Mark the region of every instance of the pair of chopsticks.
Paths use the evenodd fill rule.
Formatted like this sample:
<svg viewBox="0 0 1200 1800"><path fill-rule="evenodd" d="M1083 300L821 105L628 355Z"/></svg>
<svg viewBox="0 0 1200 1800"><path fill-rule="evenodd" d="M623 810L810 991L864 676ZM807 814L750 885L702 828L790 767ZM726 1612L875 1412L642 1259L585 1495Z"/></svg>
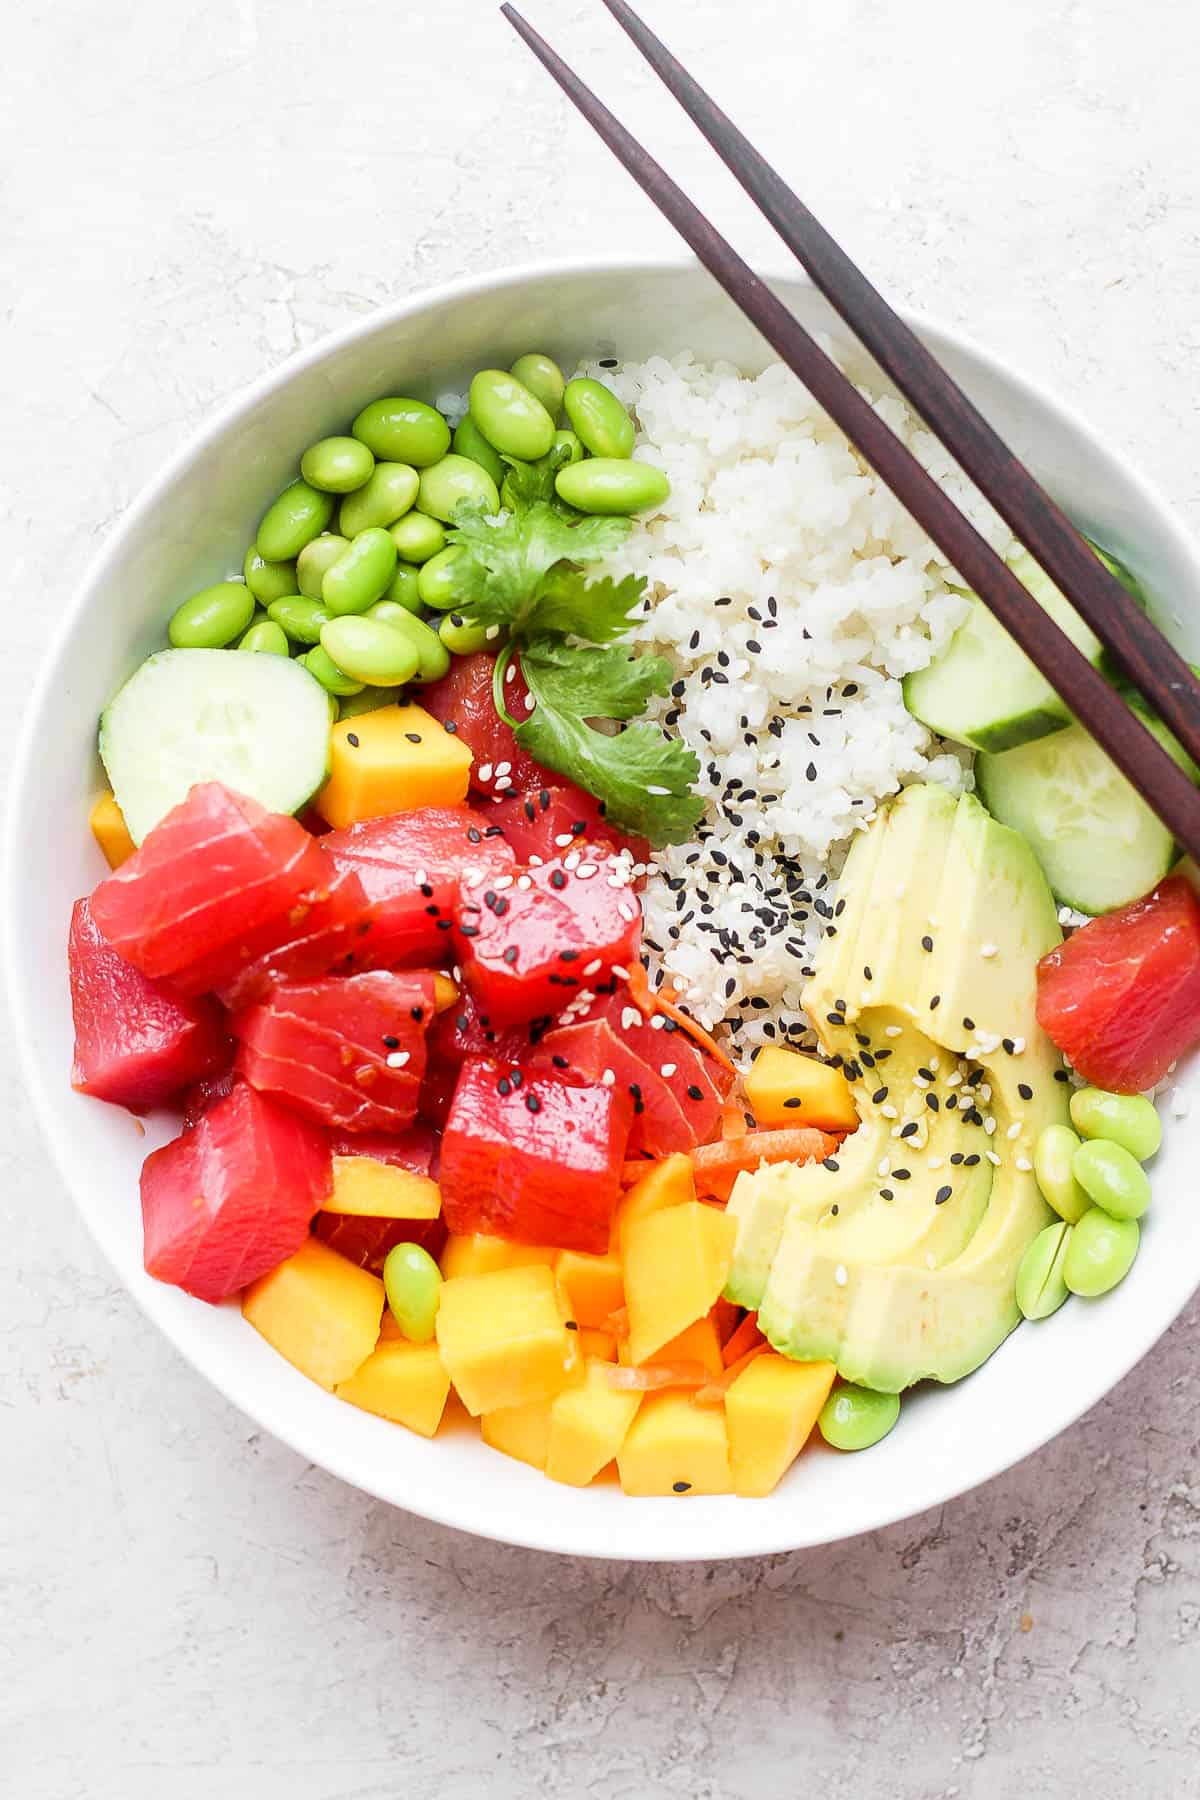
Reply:
<svg viewBox="0 0 1200 1800"><path fill-rule="evenodd" d="M1079 533L949 375L798 198L624 0L602 0L845 322L1073 605L1196 763L1200 763L1200 685L1181 657L1093 553ZM564 92L712 274L985 603L1186 850L1200 859L1200 792L1185 774L803 327L661 167L510 3L500 9Z"/></svg>

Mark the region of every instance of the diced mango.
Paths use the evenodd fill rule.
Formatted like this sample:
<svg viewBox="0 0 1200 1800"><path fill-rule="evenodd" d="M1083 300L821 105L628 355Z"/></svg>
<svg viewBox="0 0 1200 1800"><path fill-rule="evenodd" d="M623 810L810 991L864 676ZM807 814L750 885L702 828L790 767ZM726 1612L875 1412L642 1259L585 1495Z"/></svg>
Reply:
<svg viewBox="0 0 1200 1800"><path fill-rule="evenodd" d="M579 1331L579 1343L580 1353L583 1357L611 1363L617 1361L617 1339L613 1333L590 1328L581 1327Z"/></svg>
<svg viewBox="0 0 1200 1800"><path fill-rule="evenodd" d="M347 1260L313 1236L291 1257L244 1290L242 1314L276 1350L304 1374L330 1390L349 1379L374 1351L378 1339L385 1296L381 1279Z"/></svg>
<svg viewBox="0 0 1200 1800"><path fill-rule="evenodd" d="M459 985L447 974L438 970L434 975L434 1006L437 1013L445 1012L455 1004L460 992Z"/></svg>
<svg viewBox="0 0 1200 1800"><path fill-rule="evenodd" d="M433 1179L366 1156L335 1156L333 1160L333 1187L323 1204L323 1211L346 1215L398 1219L431 1220L439 1216L441 1209L441 1191Z"/></svg>
<svg viewBox="0 0 1200 1800"><path fill-rule="evenodd" d="M482 1440L493 1448L540 1471L545 1471L549 1444L551 1411L557 1400L545 1399L522 1405L512 1406L485 1413L479 1418Z"/></svg>
<svg viewBox="0 0 1200 1800"><path fill-rule="evenodd" d="M633 1220L626 1231L624 1269L626 1301L629 1318L629 1352L633 1363L641 1363L709 1312L726 1282L736 1235L736 1219L694 1200L654 1211Z"/></svg>
<svg viewBox="0 0 1200 1800"><path fill-rule="evenodd" d="M836 1370L831 1363L799 1363L768 1352L753 1360L731 1384L726 1395L726 1419L734 1492L745 1497L760 1497L770 1493L795 1459L810 1434L832 1386Z"/></svg>
<svg viewBox="0 0 1200 1800"><path fill-rule="evenodd" d="M389 1307L385 1306L381 1322L378 1343L383 1344L389 1342L410 1342L405 1337Z"/></svg>
<svg viewBox="0 0 1200 1800"><path fill-rule="evenodd" d="M724 1367L721 1344L711 1315L695 1321L644 1361L647 1366L698 1363L715 1379L722 1375ZM632 1358L627 1341L620 1346L620 1361L631 1364Z"/></svg>
<svg viewBox="0 0 1200 1800"><path fill-rule="evenodd" d="M561 1252L553 1247L521 1244L488 1234L478 1233L469 1235L449 1235L440 1260L441 1272L446 1279L487 1274L498 1270L536 1264L553 1265Z"/></svg>
<svg viewBox="0 0 1200 1800"><path fill-rule="evenodd" d="M334 829L342 829L358 821L422 807L460 804L467 796L472 756L465 743L416 704L391 705L340 722L331 729L330 776L316 798L315 807Z"/></svg>
<svg viewBox="0 0 1200 1800"><path fill-rule="evenodd" d="M569 1299L573 1316L581 1327L602 1327L609 1316L624 1305L624 1288L620 1259L611 1252L604 1255L592 1255L566 1250L561 1252L555 1265L557 1276Z"/></svg>
<svg viewBox="0 0 1200 1800"><path fill-rule="evenodd" d="M808 1055L784 1047L769 1046L760 1050L744 1083L755 1120L760 1127L811 1126L830 1131L855 1132L859 1122L852 1092L841 1070Z"/></svg>
<svg viewBox="0 0 1200 1800"><path fill-rule="evenodd" d="M136 848L128 831L122 811L111 791L105 791L94 803L89 816L90 828L111 869L116 869L133 854Z"/></svg>
<svg viewBox="0 0 1200 1800"><path fill-rule="evenodd" d="M382 1342L350 1379L337 1385L338 1397L365 1410L401 1424L423 1436L432 1438L439 1427L451 1383L435 1344L416 1344L403 1341Z"/></svg>
<svg viewBox="0 0 1200 1800"><path fill-rule="evenodd" d="M610 1248L623 1258L625 1253L625 1235L630 1225L637 1219L659 1210L695 1200L696 1194L693 1167L690 1157L682 1153L675 1153L650 1166L649 1171L623 1194L614 1213Z"/></svg>
<svg viewBox="0 0 1200 1800"><path fill-rule="evenodd" d="M549 1409L548 1441L542 1467L549 1478L571 1486L586 1486L618 1454L641 1403L641 1394L613 1388L606 1376L607 1363L589 1359L583 1384L573 1385L558 1395Z"/></svg>
<svg viewBox="0 0 1200 1800"><path fill-rule="evenodd" d="M617 1457L621 1486L627 1495L646 1496L689 1493L710 1495L731 1493L732 1481L725 1417L721 1407L698 1407L686 1394L670 1391L646 1396L629 1429Z"/></svg>
<svg viewBox="0 0 1200 1800"><path fill-rule="evenodd" d="M472 1276L459 1276L443 1282L437 1320L437 1341L454 1386L471 1414L478 1415L553 1398L577 1370L579 1333L566 1329L564 1303L552 1270L545 1263Z"/></svg>

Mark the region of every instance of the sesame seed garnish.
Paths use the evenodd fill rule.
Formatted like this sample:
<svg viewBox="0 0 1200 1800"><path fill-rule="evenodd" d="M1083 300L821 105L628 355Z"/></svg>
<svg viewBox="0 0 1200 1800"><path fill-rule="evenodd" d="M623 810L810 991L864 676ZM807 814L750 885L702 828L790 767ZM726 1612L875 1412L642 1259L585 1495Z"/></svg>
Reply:
<svg viewBox="0 0 1200 1800"><path fill-rule="evenodd" d="M942 1205L951 1198L953 1189L950 1185L944 1185L938 1189L935 1198L935 1205Z"/></svg>

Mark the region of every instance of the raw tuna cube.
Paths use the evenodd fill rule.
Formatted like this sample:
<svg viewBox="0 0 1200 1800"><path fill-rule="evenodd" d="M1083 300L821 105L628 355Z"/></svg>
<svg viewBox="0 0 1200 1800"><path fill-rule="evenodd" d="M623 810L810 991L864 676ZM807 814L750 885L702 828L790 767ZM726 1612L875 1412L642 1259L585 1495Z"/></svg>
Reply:
<svg viewBox="0 0 1200 1800"><path fill-rule="evenodd" d="M574 1086L473 1058L462 1066L443 1138L439 1174L446 1225L453 1234L483 1233L599 1254L608 1249L611 1215L620 1193L621 1169L633 1116L633 1102L626 1092L607 1086Z"/></svg>
<svg viewBox="0 0 1200 1800"><path fill-rule="evenodd" d="M564 857L526 871L511 889L481 888L459 904L455 939L464 979L481 1009L496 1027L556 1014L577 994L607 980L613 969L627 967L638 956L641 911L620 864L598 857L584 860L578 851Z"/></svg>
<svg viewBox="0 0 1200 1800"><path fill-rule="evenodd" d="M454 729L472 752L471 787L479 794L501 795L517 793L561 781L518 747L512 729L498 716L491 693L495 657L486 651L453 659L449 673L421 691L422 706L447 729ZM519 671L519 658L510 660L505 691L506 704L513 717L521 720L528 716L528 690Z"/></svg>
<svg viewBox="0 0 1200 1800"><path fill-rule="evenodd" d="M425 1031L433 1013L434 977L427 973L396 974L379 971L309 983L281 983L264 1001L234 1016L231 1026L239 1040L237 1071L258 1090L269 1092L329 1126L356 1132L400 1133L413 1121L425 1060Z"/></svg>
<svg viewBox="0 0 1200 1800"><path fill-rule="evenodd" d="M446 1242L447 1230L443 1218L421 1221L360 1217L322 1212L317 1215L313 1228L314 1234L339 1254L358 1266L380 1275L388 1252L398 1243L417 1243L437 1259Z"/></svg>
<svg viewBox="0 0 1200 1800"><path fill-rule="evenodd" d="M469 1055L500 1061L520 1061L532 1050L541 1032L531 1032L527 1025L505 1027L493 1026L489 1015L482 1013L472 995L464 989L453 1005L437 1015L429 1030L428 1049L430 1058L443 1061L457 1068Z"/></svg>
<svg viewBox="0 0 1200 1800"><path fill-rule="evenodd" d="M527 864L563 856L572 848L582 849L587 842L611 845L615 850L628 849L636 862L644 863L650 851L647 840L627 836L606 821L602 804L592 795L557 776L556 785L538 787L499 801L481 811L486 822L499 824L519 863Z"/></svg>
<svg viewBox="0 0 1200 1800"><path fill-rule="evenodd" d="M555 1028L546 1034L537 1050L524 1062L528 1070L551 1073L563 1082L603 1083L608 1078L633 1099L634 1116L629 1143L630 1156L644 1151L659 1158L676 1151L690 1151L698 1140L669 1083L632 1048L627 1038L618 1034L602 1017L590 1022Z"/></svg>
<svg viewBox="0 0 1200 1800"><path fill-rule="evenodd" d="M307 1237L311 1219L332 1187L331 1160L325 1134L252 1088L239 1084L232 1094L212 1107L191 1129L147 1158L141 1176L145 1268L156 1279L176 1284L198 1298L214 1303L226 1299L294 1253Z"/></svg>
<svg viewBox="0 0 1200 1800"><path fill-rule="evenodd" d="M318 850L322 861L320 886L307 890L287 910L252 929L239 940L194 963L173 982L191 992L213 990L228 1008L241 1008L261 998L281 981L303 981L349 965L368 926L369 902L354 870L337 868Z"/></svg>
<svg viewBox="0 0 1200 1800"><path fill-rule="evenodd" d="M330 1146L333 1156L366 1156L419 1175L435 1175L438 1147L436 1135L426 1123L417 1121L402 1133L394 1135L379 1133L331 1134Z"/></svg>
<svg viewBox="0 0 1200 1800"><path fill-rule="evenodd" d="M185 1129L195 1124L209 1108L230 1094L238 1081L232 1062L236 1045L231 1039L228 1048L229 1066L220 1072L204 1078L188 1087L180 1097Z"/></svg>
<svg viewBox="0 0 1200 1800"><path fill-rule="evenodd" d="M77 901L72 912L68 952L75 1044L72 1085L82 1092L126 1107L149 1108L221 1069L230 1060L231 1046L221 1010L212 999L180 999L150 980L119 955L95 925L87 898Z"/></svg>

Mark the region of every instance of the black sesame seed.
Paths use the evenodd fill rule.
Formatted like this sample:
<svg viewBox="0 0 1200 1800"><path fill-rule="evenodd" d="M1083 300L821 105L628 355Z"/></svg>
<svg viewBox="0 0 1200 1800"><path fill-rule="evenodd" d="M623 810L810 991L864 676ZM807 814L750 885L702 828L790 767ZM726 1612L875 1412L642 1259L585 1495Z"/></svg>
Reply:
<svg viewBox="0 0 1200 1800"><path fill-rule="evenodd" d="M672 1491L676 1493L684 1493L690 1490L692 1483L685 1481L677 1481L672 1484Z"/></svg>
<svg viewBox="0 0 1200 1800"><path fill-rule="evenodd" d="M975 1031L975 1022L971 1018L964 1016L962 1020L963 1028L968 1031Z"/></svg>
<svg viewBox="0 0 1200 1800"><path fill-rule="evenodd" d="M424 1016L424 1007L419 1005L410 1008L410 1016L415 1022L420 1023Z"/></svg>
<svg viewBox="0 0 1200 1800"><path fill-rule="evenodd" d="M360 740L356 733L351 732L347 734L347 741L349 745L356 748L360 746Z"/></svg>
<svg viewBox="0 0 1200 1800"><path fill-rule="evenodd" d="M1029 1102L1033 1097L1033 1088L1028 1084L1023 1082L1018 1084L1018 1092L1021 1098Z"/></svg>
<svg viewBox="0 0 1200 1800"><path fill-rule="evenodd" d="M473 826L468 828L468 840L474 844L479 844L482 840L482 835L478 829Z"/></svg>
<svg viewBox="0 0 1200 1800"><path fill-rule="evenodd" d="M823 1166L832 1172L838 1172L840 1166L834 1157L827 1157L823 1159Z"/></svg>
<svg viewBox="0 0 1200 1800"><path fill-rule="evenodd" d="M503 1097L508 1097L512 1090L510 1081L506 1077L501 1077L497 1085L497 1092Z"/></svg>
<svg viewBox="0 0 1200 1800"><path fill-rule="evenodd" d="M563 889L567 884L567 878L564 872L560 870L555 870L551 873L550 882L552 887L557 890Z"/></svg>
<svg viewBox="0 0 1200 1800"><path fill-rule="evenodd" d="M872 1103L877 1104L881 1104L886 1100L889 1089L884 1085L871 1095Z"/></svg>
<svg viewBox="0 0 1200 1800"><path fill-rule="evenodd" d="M1054 1071L1054 1079L1059 1082L1064 1083L1068 1082L1070 1078L1067 1072L1062 1069Z"/></svg>
<svg viewBox="0 0 1200 1800"><path fill-rule="evenodd" d="M503 951L503 960L511 966L516 963L518 951L515 946L510 945Z"/></svg>
<svg viewBox="0 0 1200 1800"><path fill-rule="evenodd" d="M564 1321L564 1328L571 1331L578 1331L579 1327L577 1321L573 1320Z"/></svg>
<svg viewBox="0 0 1200 1800"><path fill-rule="evenodd" d="M697 1084L689 1084L686 1091L689 1098L697 1102L703 1100L703 1091Z"/></svg>
<svg viewBox="0 0 1200 1800"><path fill-rule="evenodd" d="M894 1192L889 1188L881 1188L880 1193L881 1197L888 1201L894 1200Z"/></svg>
<svg viewBox="0 0 1200 1800"><path fill-rule="evenodd" d="M962 1152L953 1152L949 1159L950 1163L955 1166L962 1164L964 1160L964 1156Z"/></svg>
<svg viewBox="0 0 1200 1800"><path fill-rule="evenodd" d="M528 1112L535 1115L541 1111L541 1103L536 1094L530 1093L525 1096L525 1105Z"/></svg>
<svg viewBox="0 0 1200 1800"><path fill-rule="evenodd" d="M907 1169L897 1169L892 1172L894 1180L907 1180L911 1178L911 1172Z"/></svg>
<svg viewBox="0 0 1200 1800"><path fill-rule="evenodd" d="M1006 1037L1002 1039L1002 1047L1007 1054L1015 1054L1015 1041L1010 1037Z"/></svg>
<svg viewBox="0 0 1200 1800"><path fill-rule="evenodd" d="M903 1140L911 1137L916 1134L919 1128L917 1121L910 1121L901 1128L899 1135Z"/></svg>
<svg viewBox="0 0 1200 1800"><path fill-rule="evenodd" d="M921 943L922 949L926 952L932 952L933 948L933 940L930 935L926 934L921 937Z"/></svg>
<svg viewBox="0 0 1200 1800"><path fill-rule="evenodd" d="M924 1066L919 1066L917 1073L928 1082L933 1082L935 1078L933 1071Z"/></svg>
<svg viewBox="0 0 1200 1800"><path fill-rule="evenodd" d="M578 959L579 954L578 950L566 949L559 952L559 960L563 962L569 963Z"/></svg>
<svg viewBox="0 0 1200 1800"><path fill-rule="evenodd" d="M930 998L929 1007L930 1010L936 1010L940 1004L941 997L940 994L935 994Z"/></svg>
<svg viewBox="0 0 1200 1800"><path fill-rule="evenodd" d="M416 732L406 732L405 735L407 741L414 744L420 744L423 740L421 734Z"/></svg>
<svg viewBox="0 0 1200 1800"><path fill-rule="evenodd" d="M944 1185L938 1189L935 1198L935 1205L942 1205L952 1197L952 1187L948 1185Z"/></svg>
<svg viewBox="0 0 1200 1800"><path fill-rule="evenodd" d="M977 1166L981 1161L981 1156L977 1153L971 1153L964 1158L964 1166L969 1167Z"/></svg>

